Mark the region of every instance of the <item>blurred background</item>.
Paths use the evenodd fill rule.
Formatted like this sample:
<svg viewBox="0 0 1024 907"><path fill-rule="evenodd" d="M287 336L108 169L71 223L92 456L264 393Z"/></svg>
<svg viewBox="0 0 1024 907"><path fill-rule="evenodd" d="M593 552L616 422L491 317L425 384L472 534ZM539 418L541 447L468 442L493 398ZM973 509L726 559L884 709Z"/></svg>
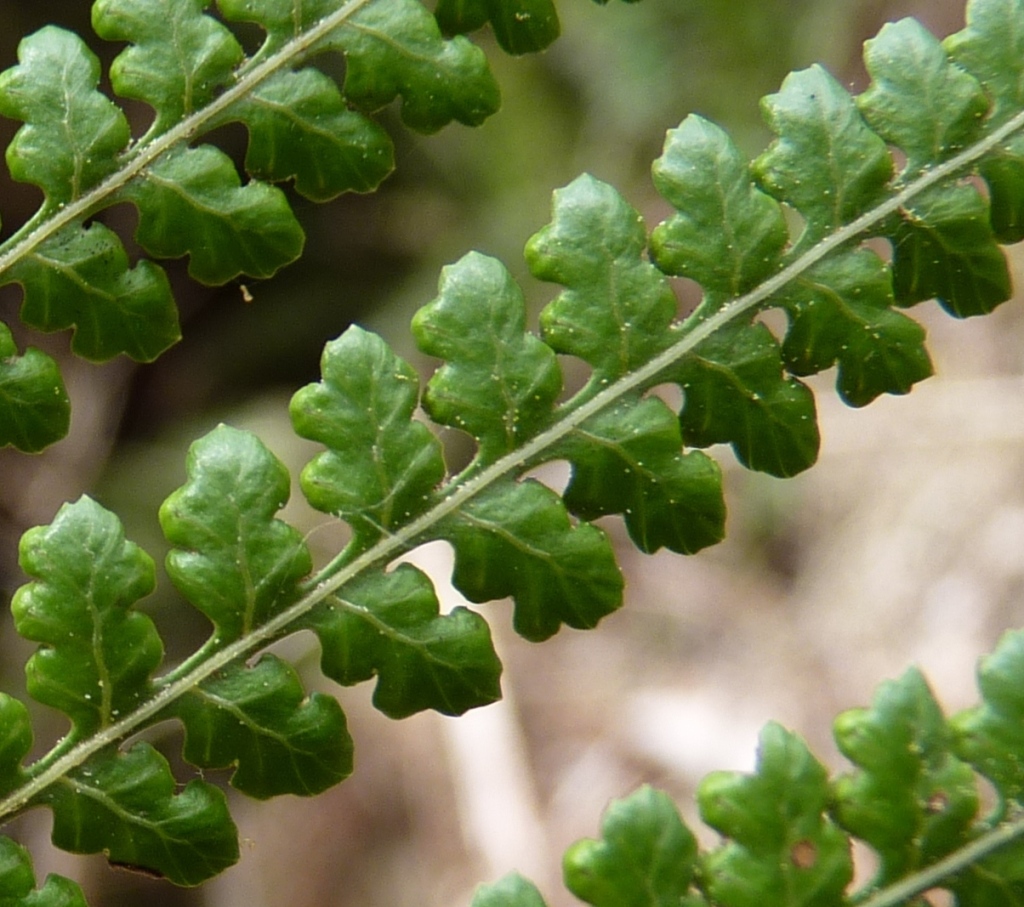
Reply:
<svg viewBox="0 0 1024 907"><path fill-rule="evenodd" d="M425 714L396 724L371 710L370 687L338 690L319 676L313 639L297 636L283 645L313 687L337 694L349 716L358 761L353 779L313 800L235 801L243 844L240 865L198 891L185 891L46 848L51 818L41 810L21 818L11 830L37 853L39 876L55 870L81 880L92 905L244 907L435 907L470 904L474 885L517 869L535 878L552 907L574 903L560 885L559 855L576 838L597 834L602 808L646 780L671 791L691 820L693 789L710 769L751 769L760 726L773 718L805 736L826 763L842 765L829 736L831 720L843 708L867 704L877 683L919 664L950 710L974 703L974 663L1024 612L1024 352L1021 307L1016 300L985 319L956 324L930 303L914 312L927 326L938 375L905 398L884 399L855 414L838 403L828 373L816 380L824 441L820 463L804 475L784 482L745 472L721 449L730 513L727 542L693 558L636 555L616 519L603 523L619 544L627 582L626 607L589 634L567 631L537 647L513 637L505 603L486 607L505 667L503 703L456 720ZM293 390L317 377L321 346L354 322L379 332L426 375L431 367L413 348L407 326L414 309L433 298L439 269L473 248L502 258L522 283L534 315L554 292L529 278L520 250L547 219L551 192L585 170L616 185L652 226L668 212L648 180L666 130L694 111L727 126L743 150L753 156L769 141L756 105L791 70L820 61L856 92L866 85L860 46L887 20L913 14L940 36L962 27L962 0L648 0L636 5L560 0L564 36L546 54L507 58L482 34L505 97L502 111L477 130L454 126L428 138L403 131L392 108L381 113L397 141L397 171L376 194L317 206L294 198L309 240L302 260L268 281L229 286L209 289L187 281L183 262L167 263L181 308L184 340L150 367L119 360L99 367L69 358L67 336L18 335L60 357L73 402L72 435L39 457L0 450L0 588L5 602L23 580L16 563L17 538L27 527L50 521L61 503L87 491L121 516L131 538L162 559L156 507L182 481L186 445L221 421L253 429L297 472L313 451L290 433L286 405ZM0 0L0 69L14 64L17 38L51 21L88 34L88 6L83 0ZM172 660L198 646L208 630L165 582L143 606L160 625ZM2 689L22 693L28 645L16 637L5 609L0 629ZM0 172L1 240L37 207L39 193L11 181ZM293 500L286 512L324 558L338 538L328 521ZM444 588L451 558L440 544L415 555ZM0 316L14 328L20 293L0 288ZM240 160L246 136L240 128L220 133L223 148ZM62 733L59 716L39 714L40 745ZM111 216L130 237L135 212L125 207ZM6 147L18 124L0 120L0 144ZM153 737L173 755L174 729ZM108 63L116 48L92 44ZM1018 284L1022 259L1008 250Z"/></svg>

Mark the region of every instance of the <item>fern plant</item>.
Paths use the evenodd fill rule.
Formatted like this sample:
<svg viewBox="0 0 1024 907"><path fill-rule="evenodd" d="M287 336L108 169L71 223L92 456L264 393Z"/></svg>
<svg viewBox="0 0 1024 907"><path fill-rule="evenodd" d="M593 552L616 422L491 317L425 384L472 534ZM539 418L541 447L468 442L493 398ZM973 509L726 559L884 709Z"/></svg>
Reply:
<svg viewBox="0 0 1024 907"><path fill-rule="evenodd" d="M317 634L323 674L343 686L375 680L374 705L395 719L429 708L454 716L499 698L500 667L484 617L466 607L442 615L430 578L396 557L439 538L455 549L454 584L472 604L510 597L516 632L538 642L566 627L591 628L622 603L623 581L599 517L620 514L637 548L693 554L723 538L725 513L719 465L701 449L729 443L743 465L781 478L812 466L819 447L813 397L801 378L836 366L838 394L853 407L908 390L932 371L921 327L900 310L934 297L957 318L988 313L1011 296L1001 244L1024 239L1024 2L971 0L966 29L940 42L912 19L889 25L866 46L871 86L855 99L820 66L792 74L763 107L775 140L751 165L721 129L694 115L670 132L653 172L656 187L677 212L651 231L614 187L585 175L554 194L551 222L526 243L531 274L562 288L530 332L522 291L500 261L474 252L443 271L436 298L416 313L411 329L419 349L443 362L426 383L380 337L354 326L324 348L320 381L299 390L290 407L295 432L323 446L298 479L310 504L349 525L352 539L333 559L315 566L301 534L276 516L290 495L289 473L256 436L223 425L192 444L185 483L159 509L171 582L211 623L208 641L178 665L163 665L163 644L151 620L134 606L154 588L155 566L110 512L85 496L22 538L20 564L31 580L11 602L17 633L40 646L26 666L29 696L67 716L69 732L36 759L28 706L0 693L0 817L48 806L56 844L195 886L235 862L239 845L225 794L201 772L226 768L233 788L252 797L319 794L352 772L352 744L337 700L305 691L294 667L264 648L299 629ZM251 133L247 167L256 178L291 179L311 199L374 186L391 168L387 138L365 113L401 94L403 119L416 129L481 120L498 100L481 55L465 39L440 36L490 23L506 50L539 49L558 34L550 0L439 3L434 20L416 0L220 0L222 20L256 22L267 37L250 57L202 1L96 0L92 20L100 36L129 43L109 73L115 91L155 109L149 131L133 141L121 111L97 90L98 64L79 37L51 27L23 40L19 65L0 76L0 111L26 122L7 152L13 175L44 190L42 209L0 249L0 277L24 287L23 319L45 330L76 326L75 348L86 356L153 358L178 335L166 279L152 262L130 265L117 237L94 218L111 204L130 200L140 211L138 243L154 257L189 255L193 276L209 282L270 273L300 252L301 234L280 192L255 178L243 185L220 151L193 142L220 123L241 120ZM666 797L647 788L608 811L601 841L580 842L565 858L570 889L591 904L901 904L942 885L964 905L1016 903L1022 899L1019 677L1022 637L1012 633L983 667L981 706L947 721L918 672L883 686L873 707L840 717L836 737L855 770L833 781L796 736L773 724L764 731L755 775L713 774L699 792L703 816L726 840L702 855ZM52 365L30 351L20 358L4 333L2 440L35 450L61 434L67 401ZM12 905L85 904L77 884L52 875L38 889L27 851L1 837L0 897ZM140 731L170 718L184 727L183 759L199 770L184 786ZM450 475L439 439L416 411L475 440L472 462ZM516 876L480 891L478 905L542 903L531 884ZM863 890L850 891L854 837L878 852L879 871ZM343 89L305 62L316 52L341 49L348 63ZM569 461L573 477L561 495L526 473L551 460ZM673 276L698 282L704 294L694 313L677 321ZM559 354L583 361L590 379L565 400ZM976 774L989 778L1000 798L991 816L979 813ZM757 315L775 307L788 318L780 341ZM669 382L683 390L678 414L651 390ZM891 243L891 263L865 245L870 238Z"/></svg>
<svg viewBox="0 0 1024 907"><path fill-rule="evenodd" d="M92 4L92 24L101 38L128 43L110 68L111 85L119 96L147 103L155 115L143 135L132 137L126 114L99 90L100 62L79 35L51 26L26 37L19 46L19 64L5 72L0 87L0 114L25 122L7 151L12 177L40 187L45 198L37 213L0 245L0 282L21 284L24 298L20 316L27 325L46 331L74 328L73 352L98 362L121 354L150 362L180 337L177 315L165 271L146 258L132 266L118 236L97 218L109 207L127 201L140 212L135 240L153 258L189 257L189 274L201 282L220 285L240 275L266 278L302 251L303 233L283 193L270 183L293 179L298 194L323 201L345 191L372 191L393 167L392 141L369 114L400 96L402 120L412 128L431 133L453 120L476 125L497 109L500 94L481 51L461 37L444 40L432 16L415 0L290 3L220 2L223 20L257 24L265 39L250 56L226 23L208 14L203 0L170 4L157 0L117 1ZM7 328L0 335L4 353L0 444L36 451L64 435L70 417L66 393L53 360L34 350L19 358ZM212 144L196 144L205 135L231 121L244 124L250 137L245 164L250 179L243 185L232 161ZM343 88L310 62L330 52L343 53L347 69Z"/></svg>

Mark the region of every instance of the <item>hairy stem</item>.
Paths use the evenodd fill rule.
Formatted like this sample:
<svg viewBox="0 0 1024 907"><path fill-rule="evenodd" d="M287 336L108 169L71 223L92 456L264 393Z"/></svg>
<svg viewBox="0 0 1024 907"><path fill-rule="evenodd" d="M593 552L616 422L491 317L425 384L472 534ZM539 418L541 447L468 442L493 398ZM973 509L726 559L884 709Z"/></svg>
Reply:
<svg viewBox="0 0 1024 907"><path fill-rule="evenodd" d="M431 534L431 529L505 476L516 473L598 413L641 387L649 386L717 330L760 305L836 249L851 243L934 185L963 171L1024 126L1024 111L980 141L944 163L923 172L894 195L811 248L751 292L734 300L697 324L677 342L637 370L613 382L513 452L462 481L451 481L442 499L426 513L385 537L347 563L330 565L306 585L304 594L284 611L235 642L211 652L200 663L190 659L184 672L179 668L157 681L158 692L140 707L117 722L66 750L59 747L28 769L29 780L0 801L0 821L25 807L40 793L101 750L131 735L179 698L230 663L249 656L288 631L297 621L364 571L380 567ZM32 246L122 186L171 145L185 140L257 84L308 48L370 0L352 0L344 8L326 19L249 73L208 108L186 120L138 153L130 166L75 203L77 214L62 210L60 225L45 224L0 259L0 270ZM1024 819L997 827L957 853L865 901L861 907L890 907L927 889L1024 833Z"/></svg>
<svg viewBox="0 0 1024 907"><path fill-rule="evenodd" d="M248 96L262 83L280 71L292 65L333 30L374 0L349 0L343 6L288 42L277 51L258 64L242 71L234 83L205 107L184 118L171 129L150 141L140 143L126 152L121 168L74 201L48 212L44 209L5 243L8 248L0 253L0 277L60 230L102 208L106 202L162 156L180 144L189 142L234 104Z"/></svg>
<svg viewBox="0 0 1024 907"><path fill-rule="evenodd" d="M996 850L1024 836L1024 817L1001 824L943 859L891 885L859 903L858 907L898 907L915 896L923 893L978 862Z"/></svg>

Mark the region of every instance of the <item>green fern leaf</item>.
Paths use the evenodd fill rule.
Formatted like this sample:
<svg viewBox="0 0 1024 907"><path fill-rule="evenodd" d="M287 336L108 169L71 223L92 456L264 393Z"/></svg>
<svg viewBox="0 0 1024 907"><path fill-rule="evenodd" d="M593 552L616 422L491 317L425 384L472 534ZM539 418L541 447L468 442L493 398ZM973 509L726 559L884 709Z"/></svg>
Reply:
<svg viewBox="0 0 1024 907"><path fill-rule="evenodd" d="M94 223L78 231L68 231L41 244L10 270L10 277L21 284L25 294L20 316L26 323L46 332L75 327L71 349L78 355L94 361L105 361L123 353L142 363L152 361L180 338L177 312L164 270L143 259L133 269L118 236L101 224Z"/></svg>
<svg viewBox="0 0 1024 907"><path fill-rule="evenodd" d="M21 764L32 748L33 736L30 713L24 703L6 694L0 694L0 726L3 730L3 735L0 739L0 790L6 792L26 780Z"/></svg>
<svg viewBox="0 0 1024 907"><path fill-rule="evenodd" d="M208 0L182 0L169 7L161 0L97 0L92 9L93 29L105 40L130 42L130 46L118 55L110 69L111 84L118 95L144 101L157 113L149 133L161 134L181 119L208 104L219 90L229 82L233 70L243 59L243 50L230 30L202 11L211 4Z"/></svg>
<svg viewBox="0 0 1024 907"><path fill-rule="evenodd" d="M692 891L697 864L697 841L680 818L675 806L666 794L645 786L623 800L615 801L609 806L602 821L602 840L579 840L566 851L563 862L566 885L578 898L596 907L699 907L709 902Z"/></svg>
<svg viewBox="0 0 1024 907"><path fill-rule="evenodd" d="M87 907L83 893L77 884L67 879L50 875L41 889L35 889L35 876L30 855L25 848L6 837L0 837L0 900L11 907Z"/></svg>
<svg viewBox="0 0 1024 907"><path fill-rule="evenodd" d="M516 55L542 50L559 38L561 27L554 0L439 0L433 13L445 34L464 34L478 29L490 23L497 43L508 53ZM603 6L608 0L596 0ZM631 3L637 0L624 0Z"/></svg>
<svg viewBox="0 0 1024 907"><path fill-rule="evenodd" d="M563 445L564 456L572 463L572 475L563 497L569 511L582 519L593 520L606 514L622 514L633 543L647 554L664 547L679 553L692 554L724 538L725 509L720 468L714 460L699 451L681 452L682 440L678 417L660 400L646 398L610 409L588 420Z"/></svg>
<svg viewBox="0 0 1024 907"><path fill-rule="evenodd" d="M525 330L525 304L521 292L499 261L473 252L442 272L438 298L418 311L412 322L413 334L421 351L446 361L430 380L423 399L424 408L436 422L464 430L479 442L477 462L485 466L518 447L549 421L554 401L563 383L552 349Z"/></svg>
<svg viewBox="0 0 1024 907"><path fill-rule="evenodd" d="M448 34L463 34L480 28L490 21L496 41L506 52L517 55L542 50L551 44L559 36L561 28L556 8L552 0L440 0L433 12L442 30Z"/></svg>
<svg viewBox="0 0 1024 907"><path fill-rule="evenodd" d="M305 238L281 190L255 181L243 186L229 157L210 146L170 153L125 190L126 197L138 204L140 216L136 239L149 253L161 257L190 256L189 273L196 279L209 284L221 284L241 274L269 278L280 266L299 257Z"/></svg>
<svg viewBox="0 0 1024 907"><path fill-rule="evenodd" d="M271 655L264 655L253 667L232 665L183 696L174 709L185 727L184 757L192 764L206 768L237 766L231 778L232 786L250 796L263 799L283 794L316 795L345 779L352 772L352 741L348 734L344 715L335 698L321 694L307 696L293 667Z"/></svg>
<svg viewBox="0 0 1024 907"><path fill-rule="evenodd" d="M800 739L772 722L761 732L756 773L749 775L716 771L704 779L697 793L702 819L728 839L728 843L704 856L706 888L713 902L728 907L752 907L766 903L787 907L842 904L842 893L852 878L852 861L847 836L824 815L829 797L826 769L814 758Z"/></svg>
<svg viewBox="0 0 1024 907"><path fill-rule="evenodd" d="M840 750L861 771L841 777L836 783L836 815L842 826L873 846L882 861L876 881L879 888L945 855L965 843L979 804L972 769L950 754L950 737L944 717L922 675L912 668L898 681L883 684L876 693L872 709L846 711L835 723L835 737Z"/></svg>
<svg viewBox="0 0 1024 907"><path fill-rule="evenodd" d="M417 374L379 338L353 327L325 349L321 381L298 392L290 408L297 433L326 447L303 471L301 487L313 505L350 523L353 540L315 573L303 538L276 516L290 493L286 469L254 436L222 426L192 446L186 483L161 508L172 581L214 625L210 639L183 663L154 679L163 649L152 625L132 608L153 586L153 562L127 540L114 517L86 498L25 538L22 563L34 580L14 597L17 630L42 645L29 664L29 694L69 715L72 734L26 766L32 732L24 705L0 696L0 815L49 804L57 843L195 884L236 859L238 845L222 793L195 779L179 792L165 759L129 737L172 716L185 726L185 757L202 768L229 768L234 786L257 797L321 791L351 771L351 744L335 700L305 693L296 671L262 649L300 628L318 634L324 675L346 685L376 678L375 704L394 718L429 708L454 715L498 698L500 668L484 618L463 607L443 615L428 576L394 560L427 541L447 541L455 551L454 584L472 603L511 598L514 628L527 639L543 640L565 626L589 628L621 604L622 582L609 537L589 521L618 512L641 549L695 551L721 537L724 517L719 469L698 447L729 443L744 465L787 476L812 464L819 444L811 391L796 378L838 364L840 394L858 406L883 393L903 393L930 371L920 328L893 308L934 292L959 316L989 311L1009 289L985 198L970 180L998 160L1004 213L1012 209L1013 136L1024 128L1019 100L980 95L1013 90L965 64L1002 38L986 17L1000 10L1007 34L1024 34L1024 3L975 0L966 36L939 44L911 25L892 26L870 48L873 87L855 100L819 68L795 74L764 104L774 143L750 165L721 130L693 117L669 134L654 180L676 211L648 237L639 214L608 186L585 176L557 194L551 223L527 247L530 270L563 288L541 317L540 337L529 330L521 291L498 261L473 253L444 272L437 297L414 318L413 333L422 350L443 360L421 395ZM1006 643L982 672L984 706L948 727L918 674L882 688L872 708L843 716L836 736L856 768L834 783L798 737L773 724L764 729L755 773L715 773L699 789L701 814L726 840L701 857L666 799L648 790L612 810L600 841L577 846L569 863L573 888L592 903L761 905L895 905L942 884L964 904L1012 903L1024 889L1018 800L1024 787L1011 757L995 758L1013 735L1016 643ZM140 207L140 238L162 254L191 254L193 272L210 281L281 262L300 238L276 190L241 179L219 151L184 141L230 119L245 122L270 174L295 177L312 194L333 192L347 177L274 151L287 134L308 135L322 103L329 149L349 126L337 99L369 111L400 96L407 121L428 132L453 118L474 123L495 98L477 52L464 40L443 41L434 19L414 0L224 2L225 19L257 22L268 38L251 58L229 65L227 32L195 1L177 13L185 64L148 77L160 26L113 14L151 7L111 1L99 11L134 42L122 58L121 86L165 110L160 153L125 149L135 171L80 171L107 187L32 244L32 253L73 234L107 203L133 198ZM416 405L437 423L465 430L478 444L471 464L449 478L440 443ZM878 850L883 869L865 891L851 895L851 832ZM344 53L349 67L340 95L304 65L310 54L332 49ZM1003 801L995 816L978 819L967 765L992 778ZM562 403L558 353L580 357L594 372L585 386ZM705 293L694 314L676 323L670 276L692 277ZM477 895L484 902L537 905L539 892L513 877ZM573 474L562 495L542 484L534 469L559 458L570 462ZM221 257L172 236L184 224L237 247ZM94 105L95 75L81 52L75 83ZM873 236L894 244L893 268L860 244ZM677 415L655 393L665 383L679 384L684 399ZM947 92L957 102L937 112L926 140L927 99ZM774 306L789 318L779 338L757 316ZM62 192L68 162L35 175ZM191 89L181 74L206 64L211 84ZM290 121L273 103L312 98ZM891 55L906 45L909 73L892 73ZM14 858L23 896L33 898L31 874ZM896 175L887 142L898 144L909 164ZM804 225L790 233L782 206L792 207ZM26 112L26 137L47 114ZM916 99L920 123L910 123L906 95Z"/></svg>
<svg viewBox="0 0 1024 907"><path fill-rule="evenodd" d="M866 62L873 79L871 88L859 98L859 108L876 132L908 155L902 180L948 157L978 134L990 103L977 79L950 61L936 39L911 19L888 26L866 48ZM1010 282L1004 259L989 221L988 204L973 186L944 187L907 208L894 239L895 291L900 304L907 305L935 297L953 314L962 317L989 312L1010 297ZM926 121L918 114L924 104L942 111Z"/></svg>
<svg viewBox="0 0 1024 907"><path fill-rule="evenodd" d="M967 25L964 30L948 37L942 44L951 59L973 75L987 91L992 108L987 119L987 128L991 129L1003 124L1020 108L1024 35L1020 30L1021 12L1017 3L1012 1L1006 4L972 2L967 5ZM1011 137L982 163L980 170L988 186L991 206L991 223L1000 242L1016 242L1024 238L1024 141L1017 135Z"/></svg>
<svg viewBox="0 0 1024 907"><path fill-rule="evenodd" d="M556 352L581 358L593 368L593 382L600 386L623 375L664 349L676 310L676 299L664 275L644 258L648 235L640 216L612 187L585 174L554 194L551 224L533 236L527 244L526 257L534 277L567 287L541 314L542 339Z"/></svg>
<svg viewBox="0 0 1024 907"><path fill-rule="evenodd" d="M763 99L762 106L766 121L778 138L756 161L754 167L759 181L772 196L795 207L806 220L802 244L813 242L851 220L882 198L892 173L892 160L883 139L871 131L858 112L858 107L845 89L819 65L787 76L778 93ZM805 162L810 157L821 162L820 168L809 178L804 178Z"/></svg>
<svg viewBox="0 0 1024 907"><path fill-rule="evenodd" d="M572 399L575 405L663 350L670 341L676 301L664 275L643 257L648 238L641 217L612 187L586 175L554 194L551 224L529 239L525 254L534 275L567 288L541 312L542 339L557 352L578 357L594 369L588 387ZM718 467L696 450L683 454L679 423L665 405L651 398L626 401L584 423L559 451L574 467L564 499L571 512L589 521L608 513L623 513L631 536L640 549L650 553L663 546L690 554L723 538L725 513Z"/></svg>
<svg viewBox="0 0 1024 907"><path fill-rule="evenodd" d="M844 402L852 406L864 406L884 393L903 394L932 374L932 364L924 344L925 332L916 322L894 310L893 278L884 262L870 250L858 249L838 254L814 266L783 291L780 300L791 321L781 350L787 370L794 375L814 375L836 364L838 368L836 387Z"/></svg>
<svg viewBox="0 0 1024 907"><path fill-rule="evenodd" d="M961 185L930 193L908 208L894 238L894 288L897 301L903 306L935 298L952 314L962 317L988 313L1011 297L1011 282L1004 256L997 244L989 219L987 203L974 187Z"/></svg>
<svg viewBox="0 0 1024 907"><path fill-rule="evenodd" d="M308 68L295 72L281 73L261 86L231 111L249 126L250 139L245 162L246 170L256 178L277 182L294 180L296 190L305 197L317 201L326 201L345 191L367 192L376 188L393 169L394 153L389 135L370 118L348 108L335 83L317 70Z"/></svg>
<svg viewBox="0 0 1024 907"><path fill-rule="evenodd" d="M978 674L978 680L983 699L983 704L954 716L952 721L958 755L978 768L993 784L1001 800L1000 814L1004 814L1016 804L1024 802L1024 769L1015 755L1024 749L1024 733L1020 719L1024 714L1024 704L1017 681L1024 669L1024 633L1017 631L1005 634L994 652L981 661Z"/></svg>
<svg viewBox="0 0 1024 907"><path fill-rule="evenodd" d="M19 48L19 65L0 74L0 114L25 121L7 150L12 177L40 186L46 198L38 217L79 199L116 168L118 154L127 146L130 137L127 120L117 107L96 89L100 73L99 62L78 36L55 27L47 27L23 40ZM0 283L19 282L24 289L23 321L42 330L57 330L80 324L73 345L78 354L103 361L123 352L148 362L179 338L177 316L165 276L146 262L131 270L119 238L97 223L87 229L48 239L0 275Z"/></svg>
<svg viewBox="0 0 1024 907"><path fill-rule="evenodd" d="M744 466L782 477L794 475L812 465L816 460L820 441L816 422L813 396L807 387L795 379L784 377L781 353L777 341L763 325L729 325L705 341L675 369L672 377L685 391L684 409L680 415L684 442L694 447L706 447L719 443L730 443Z"/></svg>
<svg viewBox="0 0 1024 907"><path fill-rule="evenodd" d="M315 508L346 520L355 532L355 545L366 547L397 526L422 513L429 505L433 490L446 474L439 442L426 426L411 419L417 404L419 381L412 367L396 356L380 338L354 326L325 347L322 359L323 381L298 391L291 404L292 423L298 435L322 443L329 449L310 462L301 475L302 492Z"/></svg>
<svg viewBox="0 0 1024 907"><path fill-rule="evenodd" d="M218 788L199 780L190 781L180 792L166 760L147 743L138 743L126 751L99 755L62 778L39 798L54 811L53 841L59 848L80 853L104 852L113 863L142 868L182 885L196 885L224 870L238 860L237 831L229 815L226 798Z"/></svg>
<svg viewBox="0 0 1024 907"><path fill-rule="evenodd" d="M226 20L255 23L266 31L266 40L261 50L262 54L273 51L331 13L338 5L332 0L306 0L298 5L292 0L262 0L256 4L249 0L218 0L218 8Z"/></svg>
<svg viewBox="0 0 1024 907"><path fill-rule="evenodd" d="M471 907L546 907L544 899L534 884L514 871L493 884L479 886L474 895Z"/></svg>
<svg viewBox="0 0 1024 907"><path fill-rule="evenodd" d="M27 665L28 690L32 697L65 713L72 720L72 738L82 737L114 723L120 715L129 713L151 693L150 677L163 658L163 646L150 617L131 609L135 602L152 591L156 581L151 557L125 538L118 518L85 496L73 505L65 505L50 526L32 529L23 536L20 551L21 568L36 581L20 588L11 605L19 635L42 644Z"/></svg>
<svg viewBox="0 0 1024 907"><path fill-rule="evenodd" d="M20 357L9 328L0 322L0 446L13 445L23 451L39 451L66 434L70 419L70 407L67 393L57 365L51 357L38 350L30 348Z"/></svg>
<svg viewBox="0 0 1024 907"><path fill-rule="evenodd" d="M651 167L656 188L678 211L654 230L651 236L651 255L661 270L696 280L703 287L707 306L717 306L744 293L773 272L789 238L780 205L753 185L748 164L723 130L693 114L666 136L663 154Z"/></svg>
<svg viewBox="0 0 1024 907"><path fill-rule="evenodd" d="M343 592L331 597L309 615L307 622L320 638L322 651L321 665L325 675L342 684L350 685L378 677L373 699L374 705L391 718L402 718L428 708L453 716L500 699L500 663L493 649L488 625L480 616L461 606L441 616L439 603L427 576L406 563L388 574L377 574L345 587Z"/></svg>
<svg viewBox="0 0 1024 907"><path fill-rule="evenodd" d="M44 193L47 209L77 199L116 168L116 155L128 146L130 135L127 119L117 106L97 90L100 74L100 62L77 35L51 25L22 40L18 52L19 64L0 75L0 114L26 122L9 145L8 158L12 177L39 186Z"/></svg>
<svg viewBox="0 0 1024 907"><path fill-rule="evenodd" d="M779 204L754 186L747 166L722 130L691 116L667 136L664 153L653 167L655 185L680 211L655 229L651 237L652 256L661 269L697 280L706 294L694 317L697 321L758 283L778 268L788 235ZM683 388L685 397L681 418L685 443L702 448L717 443L732 443L738 458L747 466L781 476L792 475L810 466L817 457L818 441L812 397L801 383L783 376L781 353L775 340L763 326L736 325L718 333L675 369L672 378Z"/></svg>
<svg viewBox="0 0 1024 907"><path fill-rule="evenodd" d="M97 0L92 9L93 27L102 38L127 43L110 68L110 83L117 94L152 107L154 120L144 135L133 140L123 111L98 89L100 62L80 37L52 25L21 41L18 65L0 75L0 114L23 121L7 152L12 177L41 187L45 199L37 214L0 245L0 284L20 283L24 296L21 318L44 332L74 328L73 350L97 362L122 354L150 362L180 337L175 306L165 274L149 260L131 265L118 236L92 219L113 205L129 201L139 209L138 242L150 256L173 258L189 256L189 272L200 281L218 285L241 275L267 278L300 255L305 238L283 193L262 181L294 180L299 193L320 202L346 191L372 191L394 167L391 138L367 115L401 96L403 119L414 128L432 133L454 119L475 126L497 109L500 95L482 52L463 38L444 40L432 16L415 0L267 0L218 3L224 22L208 13L209 0L184 0L167 13L167 0ZM20 373L6 404L15 427L0 439L36 451L67 431L46 396L54 382ZM241 122L249 132L245 184L230 160L213 146L193 143L228 122ZM345 54L347 74L343 88L307 62L330 49ZM265 41L248 57L230 27L232 21L254 22L265 29Z"/></svg>
<svg viewBox="0 0 1024 907"><path fill-rule="evenodd" d="M347 69L344 87L346 96L361 108L371 111L378 109L400 95L402 99L401 116L407 126L423 132L434 132L453 120L469 125L478 125L499 107L500 93L481 50L460 36L444 41L433 17L417 0L376 0L361 5L353 15L325 38L323 46L339 50L346 55Z"/></svg>
<svg viewBox="0 0 1024 907"><path fill-rule="evenodd" d="M1024 630L1007 633L980 668L981 705L946 720L920 672L911 668L899 680L881 684L870 707L842 713L835 723L836 743L856 769L831 780L800 739L772 722L763 730L755 773L715 772L697 790L701 816L727 840L701 854L668 797L645 787L610 807L603 824L603 840L580 840L566 851L564 862L567 888L595 907L624 904L743 905L757 904L890 907L922 903L919 894L945 888L960 906L987 907L1024 904L1024 823L1019 816L1021 679L1024 675ZM851 841L847 833L871 846L880 858L875 876L851 892ZM504 879L487 892L496 904L530 904L532 888L522 879ZM991 779L1001 799L998 808L984 820L978 817L979 798L974 769Z"/></svg>
<svg viewBox="0 0 1024 907"><path fill-rule="evenodd" d="M235 641L267 621L298 594L298 582L312 570L310 557L300 533L273 516L289 498L290 478L286 469L255 436L223 425L192 445L187 462L188 481L165 501L160 510L161 525L168 540L176 547L167 555L167 574L188 599L210 619L216 629L211 641L216 647Z"/></svg>
<svg viewBox="0 0 1024 907"><path fill-rule="evenodd" d="M559 496L534 480L499 483L464 506L442 531L455 548L454 586L471 601L482 602L510 596L514 601L514 628L525 638L538 642L556 633L562 624L581 629L590 628L621 605L623 581L606 534L587 522L573 526Z"/></svg>
<svg viewBox="0 0 1024 907"><path fill-rule="evenodd" d="M858 98L858 106L874 132L907 154L907 162L901 175L904 180L960 149L976 132L979 122L988 111L989 101L976 78L949 60L939 41L914 19L905 19L884 27L875 38L865 43L865 62L872 81L870 88ZM919 116L923 108L936 114L926 119Z"/></svg>

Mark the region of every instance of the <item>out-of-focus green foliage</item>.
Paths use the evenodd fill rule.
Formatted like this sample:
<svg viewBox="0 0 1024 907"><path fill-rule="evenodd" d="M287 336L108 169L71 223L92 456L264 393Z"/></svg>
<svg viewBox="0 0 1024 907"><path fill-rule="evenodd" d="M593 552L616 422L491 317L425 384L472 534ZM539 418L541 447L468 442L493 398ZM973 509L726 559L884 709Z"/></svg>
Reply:
<svg viewBox="0 0 1024 907"><path fill-rule="evenodd" d="M994 653L983 660L979 676L982 704L950 718L945 717L922 676L916 669L880 687L871 708L851 710L836 718L835 741L856 770L831 778L798 737L773 723L763 730L755 773L718 772L706 777L697 795L702 818L724 837L724 842L701 851L667 795L647 787L610 806L602 823L602 838L577 841L564 855L565 883L576 896L595 907L721 904L727 907L753 907L763 903L828 907L912 904L916 895L935 887L947 888L961 905L1013 904L1024 894L1023 822L1006 811L1019 803L1020 789L1009 753L1019 753L1018 706L1009 705L1007 691L1020 682L1024 632L1006 633ZM512 876L478 890L473 907L533 907L544 904L539 892L524 878ZM857 891L849 892L854 839L867 843L879 858L876 875ZM988 776L1000 797L999 809L986 815L980 807L975 771Z"/></svg>

